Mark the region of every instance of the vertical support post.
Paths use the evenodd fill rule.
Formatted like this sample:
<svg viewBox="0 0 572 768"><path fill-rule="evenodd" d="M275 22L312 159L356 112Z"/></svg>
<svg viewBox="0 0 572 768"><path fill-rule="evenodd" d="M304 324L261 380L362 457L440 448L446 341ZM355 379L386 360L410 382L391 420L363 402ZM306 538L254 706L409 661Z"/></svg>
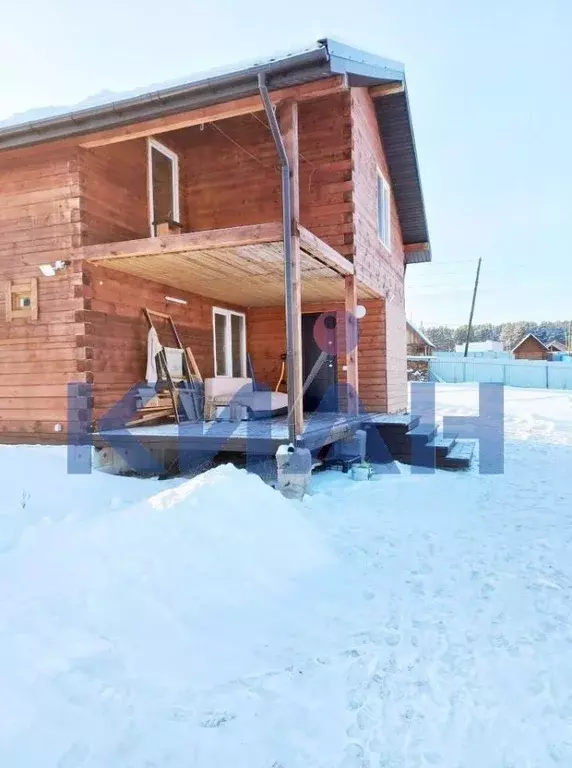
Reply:
<svg viewBox="0 0 572 768"><path fill-rule="evenodd" d="M359 387L358 366L358 334L356 313L357 309L357 285L355 275L346 275L345 280L345 333L346 355L347 401L347 408L348 414L357 415L358 411L358 391Z"/></svg>
<svg viewBox="0 0 572 768"><path fill-rule="evenodd" d="M301 280L301 266L299 228L300 208L298 129L298 105L294 100L287 100L279 109L279 121L290 172L289 176L290 186L290 222L284 222L284 237L290 240L291 264L290 275L285 274L286 285L286 320L288 340L288 347L292 355L292 365L289 370L288 389L290 394L289 407L293 407L293 418L297 437L302 434L304 428L303 405L302 333Z"/></svg>

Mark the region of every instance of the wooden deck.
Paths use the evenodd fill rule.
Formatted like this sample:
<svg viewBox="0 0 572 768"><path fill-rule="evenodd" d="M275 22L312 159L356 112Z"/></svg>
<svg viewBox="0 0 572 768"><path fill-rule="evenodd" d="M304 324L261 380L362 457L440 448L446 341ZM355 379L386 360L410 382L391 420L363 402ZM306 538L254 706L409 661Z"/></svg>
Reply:
<svg viewBox="0 0 572 768"><path fill-rule="evenodd" d="M288 442L288 428L286 416L253 421L231 422L203 422L132 427L121 430L108 430L94 434L94 443L97 448L108 444L125 445L137 443L144 446L180 450L200 450L239 453L274 454L278 446ZM314 450L342 439L366 423L406 426L411 420L410 414L360 414L355 416L333 412L329 413L307 413L300 445Z"/></svg>

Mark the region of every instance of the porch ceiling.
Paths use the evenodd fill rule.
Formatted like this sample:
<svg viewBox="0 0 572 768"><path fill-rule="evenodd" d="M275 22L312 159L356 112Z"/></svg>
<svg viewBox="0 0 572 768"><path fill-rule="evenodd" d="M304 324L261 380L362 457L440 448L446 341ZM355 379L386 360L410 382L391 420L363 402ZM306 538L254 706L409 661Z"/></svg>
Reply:
<svg viewBox="0 0 572 768"><path fill-rule="evenodd" d="M284 274L282 228L280 222L259 225L181 234L79 248L84 259L112 269L152 280L177 289L246 307L281 305L284 301ZM307 303L323 301L344 301L345 289L343 277L353 273L353 264L307 230L300 227L302 302ZM375 293L365 286L358 286L359 298L374 297Z"/></svg>

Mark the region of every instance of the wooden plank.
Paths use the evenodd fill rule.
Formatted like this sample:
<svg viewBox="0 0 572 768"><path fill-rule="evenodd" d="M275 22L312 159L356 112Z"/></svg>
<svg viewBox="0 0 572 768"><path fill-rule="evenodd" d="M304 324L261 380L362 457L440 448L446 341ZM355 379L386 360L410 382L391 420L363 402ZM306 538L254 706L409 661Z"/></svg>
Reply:
<svg viewBox="0 0 572 768"><path fill-rule="evenodd" d="M341 255L334 249L304 227L299 227L301 247L306 250L313 256L320 259L325 264L343 276L354 274L354 266L351 261Z"/></svg>
<svg viewBox="0 0 572 768"><path fill-rule="evenodd" d="M402 82L394 82L390 83L387 83L374 86L369 89L369 93L372 98L376 98L396 94L403 93L405 89L405 84Z"/></svg>
<svg viewBox="0 0 572 768"><path fill-rule="evenodd" d="M288 381L288 389L293 388L294 414L294 420L296 435L302 435L304 428L303 399L302 325L302 295L301 254L299 230L300 207L299 145L298 112L298 104L294 101L287 101L281 107L279 113L280 126L290 168L290 181L292 216L290 231L291 250L292 256L293 338L287 340L288 347L292 349L293 359L294 381Z"/></svg>
<svg viewBox="0 0 572 768"><path fill-rule="evenodd" d="M205 123L262 111L263 107L260 97L255 95L206 107L129 125L92 134L81 142L81 146L90 148L163 133ZM335 94L347 90L347 83L343 77L335 76L316 82L277 90L271 93L271 98L275 104L287 99L294 99L298 101L305 101Z"/></svg>
<svg viewBox="0 0 572 768"><path fill-rule="evenodd" d="M356 312L357 308L357 281L354 275L345 276L345 331L346 353L347 411L351 414L358 414L358 393L359 389L358 366L358 340Z"/></svg>
<svg viewBox="0 0 572 768"><path fill-rule="evenodd" d="M5 285L5 304L6 322L12 322L12 285L10 281L7 281Z"/></svg>
<svg viewBox="0 0 572 768"><path fill-rule="evenodd" d="M31 299L30 318L36 322L38 319L38 279L33 277L30 281L30 301Z"/></svg>
<svg viewBox="0 0 572 768"><path fill-rule="evenodd" d="M92 262L98 262L114 259L163 253L171 254L198 251L215 248L239 247L253 244L277 242L282 240L282 225L278 222L185 233L165 236L83 247L76 250L77 257Z"/></svg>
<svg viewBox="0 0 572 768"><path fill-rule="evenodd" d="M198 366L194 355L190 346L186 346L184 350L189 366L189 370L192 370L195 377L201 382L203 381L202 375Z"/></svg>
<svg viewBox="0 0 572 768"><path fill-rule="evenodd" d="M403 249L405 253L412 252L425 251L429 251L430 247L429 243L425 242L409 244L404 244Z"/></svg>

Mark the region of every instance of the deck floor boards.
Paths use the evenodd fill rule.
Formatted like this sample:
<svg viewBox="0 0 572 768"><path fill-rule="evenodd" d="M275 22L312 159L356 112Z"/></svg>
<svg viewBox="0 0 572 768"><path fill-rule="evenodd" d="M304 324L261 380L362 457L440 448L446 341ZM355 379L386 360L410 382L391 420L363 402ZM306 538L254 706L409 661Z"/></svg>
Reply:
<svg viewBox="0 0 572 768"><path fill-rule="evenodd" d="M94 436L96 446L111 442L138 442L166 447L178 445L190 449L194 446L201 447L216 447L222 451L234 452L259 450L265 452L274 450L281 444L288 443L288 425L286 416L265 419L236 422L204 422L135 426L123 429L101 431ZM310 413L305 415L304 431L299 444L312 449L323 446L343 438L364 423L376 423L406 425L411 419L410 414L366 414L352 415L336 412Z"/></svg>

